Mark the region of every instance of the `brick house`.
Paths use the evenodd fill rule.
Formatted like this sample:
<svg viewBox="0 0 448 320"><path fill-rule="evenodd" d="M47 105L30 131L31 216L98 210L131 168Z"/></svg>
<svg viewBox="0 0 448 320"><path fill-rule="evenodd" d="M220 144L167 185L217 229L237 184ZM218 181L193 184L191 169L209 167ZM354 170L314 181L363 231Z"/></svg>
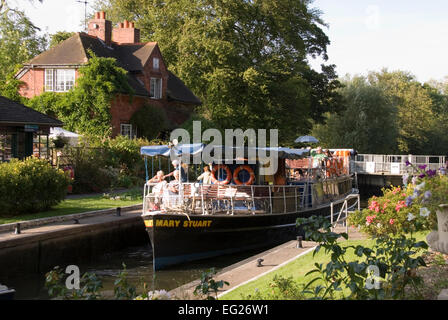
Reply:
<svg viewBox="0 0 448 320"><path fill-rule="evenodd" d="M149 104L164 110L169 123L170 129L177 127L189 118L195 106L200 105L201 101L189 90L181 80L168 70L165 64L157 42L140 43L140 30L134 27L134 23L125 21L113 29L111 21L106 19L106 13L102 11L96 13L94 18L88 22L88 33L78 32L68 39L53 47L30 60L15 77L23 82L19 90L20 95L31 98L45 91L65 92L71 89L79 76L78 71L79 67L88 62L88 49L92 50L97 57L111 57L116 59L118 65L128 71L128 82L135 92L131 103L127 94L118 94L111 102L110 110L111 114L112 137L119 134L133 136L138 132L138 128L133 128L130 122L132 115L144 105Z"/></svg>

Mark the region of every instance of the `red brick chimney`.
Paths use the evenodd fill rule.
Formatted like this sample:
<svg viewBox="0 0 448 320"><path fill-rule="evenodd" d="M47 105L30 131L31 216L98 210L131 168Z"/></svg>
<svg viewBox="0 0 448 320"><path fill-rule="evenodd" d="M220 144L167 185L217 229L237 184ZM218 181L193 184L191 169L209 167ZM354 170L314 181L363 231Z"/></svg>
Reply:
<svg viewBox="0 0 448 320"><path fill-rule="evenodd" d="M126 20L124 20L124 22L118 24L118 27L113 29L112 34L112 40L115 42L119 44L128 43L139 43L140 41L140 30L135 28L134 26L134 22L130 22Z"/></svg>
<svg viewBox="0 0 448 320"><path fill-rule="evenodd" d="M111 45L112 35L112 25L111 21L107 20L106 19L106 14L104 11L100 11L95 13L95 17L89 21L88 26L88 34L94 36L95 36L103 40L107 45Z"/></svg>

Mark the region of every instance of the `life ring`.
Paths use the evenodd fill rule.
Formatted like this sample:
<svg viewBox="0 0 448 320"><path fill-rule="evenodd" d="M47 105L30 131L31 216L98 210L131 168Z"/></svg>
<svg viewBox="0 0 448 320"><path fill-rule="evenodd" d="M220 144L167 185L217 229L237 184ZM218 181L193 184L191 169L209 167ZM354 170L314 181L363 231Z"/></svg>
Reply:
<svg viewBox="0 0 448 320"><path fill-rule="evenodd" d="M224 185L228 184L231 180L232 178L232 174L228 166L227 165L219 164L217 165L215 165L212 170L211 177L213 184ZM226 173L226 179L224 180L219 181L216 177L216 172L220 169L224 169Z"/></svg>
<svg viewBox="0 0 448 320"><path fill-rule="evenodd" d="M253 170L250 166L246 165L242 165L235 169L235 170L233 174L233 179L236 185L251 185L254 183L255 179L255 175ZM239 180L239 174L241 170L245 170L249 173L250 177L248 181L244 182L244 183Z"/></svg>

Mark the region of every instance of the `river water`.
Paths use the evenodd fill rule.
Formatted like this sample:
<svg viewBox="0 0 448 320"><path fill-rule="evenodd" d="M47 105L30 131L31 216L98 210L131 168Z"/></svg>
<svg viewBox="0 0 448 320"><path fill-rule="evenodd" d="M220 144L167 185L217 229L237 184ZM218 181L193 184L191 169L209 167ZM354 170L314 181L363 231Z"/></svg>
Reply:
<svg viewBox="0 0 448 320"><path fill-rule="evenodd" d="M228 255L202 261L194 262L155 272L153 271L151 247L149 243L148 244L136 247L130 247L123 250L113 252L101 255L95 261L82 265L78 265L81 275L86 272L90 272L94 273L101 279L103 286L101 290L102 295L106 298L113 298L113 292L114 282L119 274L123 269L122 265L124 262L128 274L127 278L130 284L136 286L139 293L143 292L143 283L146 283L148 290L152 290L161 289L170 290L200 278L201 274L213 267L218 271L223 268L252 256L267 249L254 250L238 254ZM0 278L0 283L4 284L16 290L15 299L49 299L45 285L45 274L28 274L4 279Z"/></svg>

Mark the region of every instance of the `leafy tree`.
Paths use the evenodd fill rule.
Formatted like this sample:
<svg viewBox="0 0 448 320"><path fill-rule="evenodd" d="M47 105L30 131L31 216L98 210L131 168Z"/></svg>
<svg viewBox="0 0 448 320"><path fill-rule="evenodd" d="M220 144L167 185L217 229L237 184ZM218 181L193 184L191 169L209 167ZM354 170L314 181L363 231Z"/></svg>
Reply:
<svg viewBox="0 0 448 320"><path fill-rule="evenodd" d="M434 114L432 109L433 101L430 94L421 83L417 81L413 75L407 72L400 71L390 72L385 69L380 72L370 72L368 76L368 81L373 85L380 87L384 93L392 102L396 108L397 112L397 127L399 131L398 144L399 151L404 153L423 154L427 152L428 138L433 128L433 122Z"/></svg>
<svg viewBox="0 0 448 320"><path fill-rule="evenodd" d="M74 32L60 31L56 33L52 35L51 34L50 44L50 48L60 43L74 35Z"/></svg>
<svg viewBox="0 0 448 320"><path fill-rule="evenodd" d="M346 104L346 110L339 115L335 113L330 114L326 114L326 124L322 125L316 125L313 129L313 133L326 147L354 148L361 153L373 153L386 154L395 152L397 143L396 112L391 102L385 95L379 87L368 84L364 77L355 77L352 79L347 79L344 83L345 87L339 90Z"/></svg>
<svg viewBox="0 0 448 320"><path fill-rule="evenodd" d="M223 128L278 128L280 132L280 142L292 141L298 135L311 129L311 120L322 121L322 112L340 110L341 105L332 90L339 86L334 71L334 66L326 66L322 73L312 72L308 64L308 58L320 56L327 60L326 50L329 40L321 28L326 25L320 18L320 11L311 7L311 0L246 1L220 0L187 0L171 1L147 0L97 0L94 7L108 12L108 17L115 22L125 19L135 21L137 27L141 29L142 40L157 41L163 53L165 63L204 101L198 112L201 117L219 124Z"/></svg>
<svg viewBox="0 0 448 320"><path fill-rule="evenodd" d="M22 11L15 9L8 8L6 1L0 1L0 79L4 79L13 71L17 70L17 66L46 50L47 46L46 35L41 36L37 33L41 30L30 21Z"/></svg>

